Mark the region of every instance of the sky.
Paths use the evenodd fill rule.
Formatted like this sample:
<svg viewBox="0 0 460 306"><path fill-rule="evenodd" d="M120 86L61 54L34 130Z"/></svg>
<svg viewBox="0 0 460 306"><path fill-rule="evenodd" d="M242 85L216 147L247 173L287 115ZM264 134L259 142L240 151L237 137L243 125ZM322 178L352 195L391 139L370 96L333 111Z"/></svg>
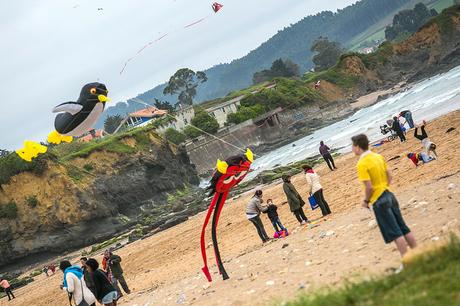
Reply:
<svg viewBox="0 0 460 306"><path fill-rule="evenodd" d="M225 7L215 15L211 8L212 0L16 0L0 2L0 35L2 39L0 75L0 148L13 150L21 147L24 140L43 141L53 129L54 115L50 112L54 106L67 101L76 101L83 85L96 80L107 85L112 103L126 100L165 82L176 70L186 67L196 70L201 70L242 57L282 29L309 15L325 10L336 10L356 2L356 0L220 0ZM141 47L165 34L169 34L142 52L129 63L124 72L120 74L125 61L136 54ZM188 28L183 27L203 18L202 22Z"/></svg>

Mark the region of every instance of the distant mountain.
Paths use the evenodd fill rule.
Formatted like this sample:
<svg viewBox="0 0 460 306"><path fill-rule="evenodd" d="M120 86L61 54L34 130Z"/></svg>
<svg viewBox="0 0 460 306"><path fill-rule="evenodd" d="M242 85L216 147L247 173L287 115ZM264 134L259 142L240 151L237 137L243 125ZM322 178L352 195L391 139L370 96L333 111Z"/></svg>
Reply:
<svg viewBox="0 0 460 306"><path fill-rule="evenodd" d="M273 61L279 58L289 59L299 65L302 73L313 66L311 61L312 53L310 49L313 41L318 37L323 36L346 45L348 41L410 2L412 0L362 0L335 13L326 11L304 18L300 21L280 31L267 41L247 55L230 63L217 65L205 71L208 77L208 81L200 86L195 101L200 102L224 96L230 92L250 86L255 72L270 68ZM163 95L164 83L138 96L141 100L151 103L157 98L175 103L176 97ZM136 102L127 104L118 104L114 107L109 108L106 115L121 114L131 111L140 107Z"/></svg>

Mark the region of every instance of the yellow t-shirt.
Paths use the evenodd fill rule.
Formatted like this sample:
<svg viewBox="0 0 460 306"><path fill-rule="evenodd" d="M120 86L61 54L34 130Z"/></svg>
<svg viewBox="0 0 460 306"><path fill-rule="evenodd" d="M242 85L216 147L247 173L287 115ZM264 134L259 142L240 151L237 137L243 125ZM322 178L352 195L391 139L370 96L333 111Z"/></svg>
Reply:
<svg viewBox="0 0 460 306"><path fill-rule="evenodd" d="M387 171L387 165L383 157L376 153L371 152L365 153L366 155L361 158L357 164L358 178L361 181L371 181L372 186L374 191L370 199L370 203L371 205L381 196L384 191L389 190Z"/></svg>

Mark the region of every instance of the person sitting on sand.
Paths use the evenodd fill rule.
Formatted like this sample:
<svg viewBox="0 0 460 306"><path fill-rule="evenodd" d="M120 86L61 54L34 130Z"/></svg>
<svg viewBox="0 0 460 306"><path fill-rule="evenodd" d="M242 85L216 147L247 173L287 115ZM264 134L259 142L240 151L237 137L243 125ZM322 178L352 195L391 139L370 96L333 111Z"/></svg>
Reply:
<svg viewBox="0 0 460 306"><path fill-rule="evenodd" d="M427 154L431 157L434 157L430 154L433 153L435 158L439 157L438 156L436 152L436 144L433 143L429 138L427 133L425 129L426 122L424 121L420 128L421 128L421 134L418 134L418 129L419 127L417 126L414 131L414 137L421 141L426 154Z"/></svg>
<svg viewBox="0 0 460 306"><path fill-rule="evenodd" d="M254 195L251 199L247 206L246 211L246 216L249 221L255 226L259 236L263 243L268 242L270 239L267 234L265 230L262 222L260 218L260 214L267 211L269 209L262 205L263 201L262 197L263 193L262 190L256 190Z"/></svg>
<svg viewBox="0 0 460 306"><path fill-rule="evenodd" d="M15 297L13 293L10 285L8 281L5 279L0 278L0 286L3 288L5 293L7 294L9 302L11 299L15 299Z"/></svg>
<svg viewBox="0 0 460 306"><path fill-rule="evenodd" d="M118 295L117 291L108 279L106 275L103 271L99 270L99 263L94 258L90 258L86 261L86 265L88 270L92 277L94 285L95 295L98 301L102 304L108 306L117 306Z"/></svg>
<svg viewBox="0 0 460 306"><path fill-rule="evenodd" d="M399 204L393 193L389 190L389 186L392 180L391 172L388 168L387 164L382 156L369 150L369 141L366 135L362 134L352 137L352 149L355 155L359 156L359 160L357 164L358 179L362 182L365 188L365 192L362 206L367 209L372 207L379 227L386 244L394 241L402 258L407 251L408 246L413 249L417 246L415 238L406 224L399 209ZM400 272L403 268L402 264L396 272Z"/></svg>
<svg viewBox="0 0 460 306"><path fill-rule="evenodd" d="M305 205L305 202L297 191L293 184L291 182L291 177L288 175L282 175L283 185L283 190L286 196L291 210L300 224L303 225L307 223L310 223L304 212L302 207Z"/></svg>
<svg viewBox="0 0 460 306"><path fill-rule="evenodd" d="M316 173L310 165L303 165L302 167L305 173L308 186L308 191L311 197L312 195L316 201L322 212L323 217L327 216L332 213L327 202L324 197L323 193L323 189L321 184L319 175Z"/></svg>
<svg viewBox="0 0 460 306"><path fill-rule="evenodd" d="M76 266L72 266L70 262L65 260L60 263L59 269L64 273L64 279L61 288L65 290L69 293L69 300L74 299L76 305L80 305L84 299L87 305L95 306L96 299L92 292L87 288L83 275L83 271L80 267Z"/></svg>
<svg viewBox="0 0 460 306"><path fill-rule="evenodd" d="M282 224L278 215L277 210L277 206L273 203L272 199L268 199L267 202L267 210L263 213L267 213L270 220L275 230L279 237L281 234L281 232L285 232L285 234L287 234L287 230Z"/></svg>
<svg viewBox="0 0 460 306"><path fill-rule="evenodd" d="M436 158L433 157L424 152L419 153L419 154L410 152L412 153L407 153L407 157L414 163L416 167L420 164L418 163L421 162L424 164L428 163L436 159Z"/></svg>

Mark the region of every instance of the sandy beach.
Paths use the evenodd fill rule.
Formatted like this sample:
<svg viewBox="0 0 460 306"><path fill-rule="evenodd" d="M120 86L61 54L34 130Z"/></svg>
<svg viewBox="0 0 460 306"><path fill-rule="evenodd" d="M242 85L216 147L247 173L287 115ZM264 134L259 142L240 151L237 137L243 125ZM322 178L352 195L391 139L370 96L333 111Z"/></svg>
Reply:
<svg viewBox="0 0 460 306"><path fill-rule="evenodd" d="M135 242L117 252L123 259L122 265L125 271L125 277L133 292L121 299L119 305L145 306L150 305L256 305L292 299L300 292L313 290L325 286L339 286L346 280L357 280L384 273L400 264L399 254L394 246L384 244L371 212L360 207L362 191L355 172L356 157L349 153L336 159L338 171L330 172L323 162L316 170L321 176L325 194L333 214L325 220L320 218L320 212L304 207L308 218L318 221L317 227L299 226L286 203L280 182L263 188L265 199L272 198L277 205L281 220L291 233L289 237L262 245L253 226L245 217L245 207L251 195L245 195L233 201L229 200L223 210L218 232L221 254L230 277L228 281L222 281L215 265L212 247L208 247L209 261L214 280L209 284L200 271L202 266L198 239L205 213L198 214L182 224L143 240ZM416 168L405 156L410 151L421 151L421 143L408 133L408 143L391 142L375 149L387 159L394 175L393 190L398 198L405 218L419 242L425 244L446 238L451 231L460 232L460 164L457 159L460 154L460 111L455 111L428 124L427 129L431 139L438 145L439 160ZM0 300L0 305L67 305L67 294L59 289L63 274L59 272L48 278L41 275L32 283L15 291L17 298L9 303L6 298ZM304 175L298 175L292 179L299 192L307 199ZM262 216L267 233L273 233L273 229L266 216ZM457 129L446 133L451 126Z"/></svg>

